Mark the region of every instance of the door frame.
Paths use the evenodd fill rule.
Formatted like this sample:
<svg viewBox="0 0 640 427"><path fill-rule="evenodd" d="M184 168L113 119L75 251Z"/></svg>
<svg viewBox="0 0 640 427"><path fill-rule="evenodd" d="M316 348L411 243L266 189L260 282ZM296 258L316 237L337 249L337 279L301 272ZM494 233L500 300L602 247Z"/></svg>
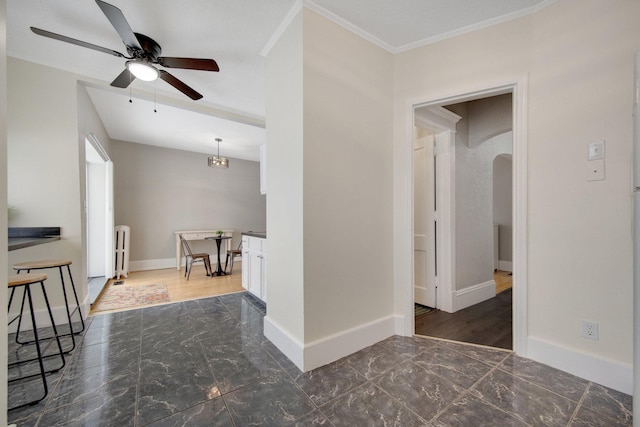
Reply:
<svg viewBox="0 0 640 427"><path fill-rule="evenodd" d="M527 315L527 247L528 224L527 217L527 111L527 97L528 77L524 75L502 81L479 85L462 90L426 95L420 98L409 100L405 103L403 133L396 152L397 179L396 210L394 216L394 229L398 234L394 245L395 274L396 286L402 318L397 327L397 334L408 336L413 336L415 326L413 292L413 155L414 110L419 107L431 106L435 107L478 99L508 93L512 93L513 163L513 278L515 285L513 291L513 349L516 354L526 357L528 332Z"/></svg>
<svg viewBox="0 0 640 427"><path fill-rule="evenodd" d="M455 278L455 209L454 205L455 173L455 134L456 124L462 117L442 107L434 107L418 115L415 109L425 107L421 105L413 107L414 115L414 125L432 131L434 139L434 153L436 161L436 173L434 178L436 191L436 210L435 214L437 239L433 242L437 252L436 267L437 274L435 278L436 288L436 308L450 313L454 311L454 303L453 299Z"/></svg>
<svg viewBox="0 0 640 427"><path fill-rule="evenodd" d="M105 258L105 279L113 278L115 274L114 259L114 215L113 202L114 198L113 191L113 163L108 154L98 139L93 133L89 133L85 138L85 143L90 144L97 153L104 163L105 169L105 187L104 191L105 201L105 228L104 232L105 242L104 254ZM89 260L89 246L88 242L89 236L87 235L86 259ZM90 191L90 188L87 184L86 192ZM88 217L87 219L87 228L88 226Z"/></svg>

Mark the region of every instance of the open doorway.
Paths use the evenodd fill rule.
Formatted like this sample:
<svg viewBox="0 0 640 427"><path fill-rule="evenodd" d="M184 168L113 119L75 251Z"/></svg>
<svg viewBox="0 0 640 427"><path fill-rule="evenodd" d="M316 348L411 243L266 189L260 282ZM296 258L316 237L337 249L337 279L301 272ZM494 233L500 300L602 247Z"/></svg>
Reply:
<svg viewBox="0 0 640 427"><path fill-rule="evenodd" d="M86 201L85 212L86 216L87 254L88 295L92 305L107 282L114 274L114 264L113 260L114 248L113 237L114 223L113 200L113 165L108 155L94 135L90 134L85 140L86 166Z"/></svg>
<svg viewBox="0 0 640 427"><path fill-rule="evenodd" d="M428 105L414 109L414 276L415 334L430 336L504 348L513 349L512 247L513 202L513 97L510 91L439 105ZM422 146L433 146L431 155ZM434 298L424 298L425 294Z"/></svg>

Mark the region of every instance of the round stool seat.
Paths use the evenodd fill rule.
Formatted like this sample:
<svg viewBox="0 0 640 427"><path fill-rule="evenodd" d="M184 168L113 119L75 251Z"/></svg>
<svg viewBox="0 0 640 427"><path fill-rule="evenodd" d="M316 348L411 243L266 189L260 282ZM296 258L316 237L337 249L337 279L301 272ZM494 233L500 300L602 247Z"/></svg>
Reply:
<svg viewBox="0 0 640 427"><path fill-rule="evenodd" d="M66 266L72 264L72 261L68 259L50 259L48 260L41 260L25 262L15 264L11 267L15 270L26 270L41 269L59 267Z"/></svg>
<svg viewBox="0 0 640 427"><path fill-rule="evenodd" d="M30 284L41 282L47 279L47 274L32 273L27 274L10 275L8 279L8 288Z"/></svg>
<svg viewBox="0 0 640 427"><path fill-rule="evenodd" d="M72 259L42 259L16 263L11 267L19 274L25 272L30 274L37 270L41 270L54 268L59 270L60 278L60 282L63 294L69 329L68 333L61 334L61 336L71 336L72 347L64 352L68 355L75 347L76 343L74 335L84 331L85 325L76 289L71 272ZM75 303L75 308L71 307L72 301L70 303L63 271L66 269L72 292ZM78 331L73 323L72 318L77 312L81 325ZM18 337L20 336L20 324L18 324L18 329L16 335L16 343L21 344L28 344L28 341L20 341Z"/></svg>

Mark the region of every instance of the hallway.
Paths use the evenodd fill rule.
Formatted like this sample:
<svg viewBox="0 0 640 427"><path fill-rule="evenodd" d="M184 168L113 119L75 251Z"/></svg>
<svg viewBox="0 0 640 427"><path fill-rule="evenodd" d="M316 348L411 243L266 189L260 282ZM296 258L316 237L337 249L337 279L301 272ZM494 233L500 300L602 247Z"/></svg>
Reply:
<svg viewBox="0 0 640 427"><path fill-rule="evenodd" d="M433 337L499 348L511 350L513 346L512 325L512 276L508 272L498 271L493 275L496 282L496 297L454 313L449 313L439 310L435 310L415 316L415 333L422 336Z"/></svg>

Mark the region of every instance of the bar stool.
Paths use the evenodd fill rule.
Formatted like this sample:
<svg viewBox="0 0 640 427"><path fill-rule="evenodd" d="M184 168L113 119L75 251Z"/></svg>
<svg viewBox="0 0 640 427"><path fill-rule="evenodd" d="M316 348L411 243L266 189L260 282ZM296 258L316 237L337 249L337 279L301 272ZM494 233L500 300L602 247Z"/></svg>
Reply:
<svg viewBox="0 0 640 427"><path fill-rule="evenodd" d="M19 273L24 270L29 273L33 270L37 270L53 268L58 268L65 302L65 305L69 326L70 333L60 335L62 336L71 336L72 342L72 347L64 352L67 354L74 350L76 344L74 335L84 331L85 325L70 268L72 261L67 259L52 259L48 260L42 260L26 262L15 264L11 267ZM71 284L76 306L71 312L69 306L63 271L65 265L66 267ZM81 324L80 330L76 331L73 328L72 317L78 311ZM16 336L16 342L20 344L29 344L29 341L23 342L19 342L20 326L19 320ZM24 307L24 294L23 296L23 309Z"/></svg>
<svg viewBox="0 0 640 427"><path fill-rule="evenodd" d="M46 274L36 273L31 274L11 275L8 280L8 286L12 291L8 306L8 313L10 311L14 293L18 287L24 287L24 294L28 301L30 314L34 336L33 342L36 346L37 358L35 358L9 363L9 367L37 360L40 368L40 374L35 374L27 375L9 380L9 383L33 377L41 376L43 383L44 392L43 396L32 401L9 409L11 410L30 405L35 405L46 397L48 393L48 386L46 376L47 373L57 372L65 366L65 360L61 343L58 335L53 316L45 288L44 282L47 278ZM57 355L43 356L43 353L47 351L48 346L43 350L40 345L40 341L32 298L31 285L40 283L40 285L51 323L54 335L59 351ZM59 355L62 362L60 366L49 371L45 371L43 360L46 357L56 356ZM23 304L19 315L14 317L8 324L10 325L16 320L22 318L24 306L24 296L23 298Z"/></svg>

